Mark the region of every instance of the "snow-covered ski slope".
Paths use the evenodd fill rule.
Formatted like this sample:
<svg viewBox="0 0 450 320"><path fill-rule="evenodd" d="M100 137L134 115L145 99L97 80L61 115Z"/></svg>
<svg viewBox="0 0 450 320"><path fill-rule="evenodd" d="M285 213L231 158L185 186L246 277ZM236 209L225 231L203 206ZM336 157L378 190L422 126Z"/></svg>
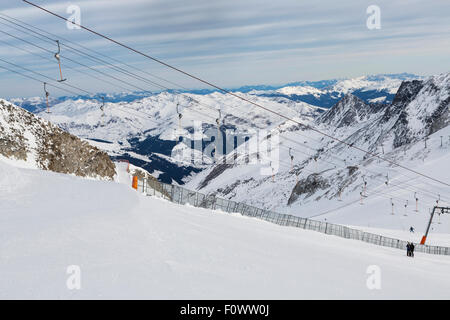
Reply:
<svg viewBox="0 0 450 320"><path fill-rule="evenodd" d="M180 206L155 198L141 196L125 184L90 180L49 172L15 167L0 161L0 298L66 298L71 299L94 298L209 299L236 299L359 298L363 299L406 298L448 298L450 286L450 257L416 253L414 260L401 251L294 228L283 227L262 221L185 206ZM81 271L81 290L69 290L65 284L68 279L67 268L73 265L79 266ZM368 290L368 266L378 266L381 273L381 289Z"/></svg>

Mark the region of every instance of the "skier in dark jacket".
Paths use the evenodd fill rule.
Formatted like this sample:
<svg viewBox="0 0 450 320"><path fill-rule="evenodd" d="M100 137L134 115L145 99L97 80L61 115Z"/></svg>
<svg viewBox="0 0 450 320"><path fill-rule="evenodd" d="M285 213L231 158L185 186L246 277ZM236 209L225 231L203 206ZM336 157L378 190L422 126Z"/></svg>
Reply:
<svg viewBox="0 0 450 320"><path fill-rule="evenodd" d="M409 242L408 242L406 246L407 252L407 256L410 256L411 250L411 246Z"/></svg>
<svg viewBox="0 0 450 320"><path fill-rule="evenodd" d="M410 246L410 256L413 257L414 257L414 251L415 247L413 243L411 243Z"/></svg>

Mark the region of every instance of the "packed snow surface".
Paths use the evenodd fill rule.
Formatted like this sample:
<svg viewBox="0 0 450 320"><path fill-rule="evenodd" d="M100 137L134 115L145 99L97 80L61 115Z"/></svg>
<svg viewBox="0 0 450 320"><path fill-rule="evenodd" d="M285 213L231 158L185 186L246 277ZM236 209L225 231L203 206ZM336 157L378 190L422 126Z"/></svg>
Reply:
<svg viewBox="0 0 450 320"><path fill-rule="evenodd" d="M72 299L95 298L206 299L241 299L360 298L364 299L405 298L448 298L450 287L450 257L416 253L416 258L410 258L402 251L295 228L283 227L259 220L169 203L163 200L142 196L125 184L90 180L50 172L14 167L0 160L0 298L62 298ZM66 269L73 264L81 269L81 290L68 290L66 283L70 276ZM380 267L381 289L368 290L367 282L371 275L367 273L369 266Z"/></svg>

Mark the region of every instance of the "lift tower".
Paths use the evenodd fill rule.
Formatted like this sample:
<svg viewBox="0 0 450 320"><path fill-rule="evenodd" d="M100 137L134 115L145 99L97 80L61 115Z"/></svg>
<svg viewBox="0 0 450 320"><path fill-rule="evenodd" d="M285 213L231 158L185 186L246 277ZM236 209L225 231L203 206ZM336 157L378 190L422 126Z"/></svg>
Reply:
<svg viewBox="0 0 450 320"><path fill-rule="evenodd" d="M435 210L439 210L442 211L437 214L439 214L450 213L450 207L444 207L434 206L434 207L430 216L430 218L426 231L425 235L422 237L421 242L420 244L423 245L425 244L428 233L431 225L434 214L437 211Z"/></svg>

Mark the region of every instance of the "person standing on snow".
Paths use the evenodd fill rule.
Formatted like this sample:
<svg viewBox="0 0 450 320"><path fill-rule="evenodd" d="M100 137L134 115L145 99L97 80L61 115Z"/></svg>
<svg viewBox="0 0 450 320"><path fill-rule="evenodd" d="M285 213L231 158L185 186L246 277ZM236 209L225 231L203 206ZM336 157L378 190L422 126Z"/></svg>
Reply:
<svg viewBox="0 0 450 320"><path fill-rule="evenodd" d="M411 248L410 244L408 241L406 246L407 250L407 256L410 256Z"/></svg>
<svg viewBox="0 0 450 320"><path fill-rule="evenodd" d="M415 247L413 243L411 243L410 246L410 256L413 257L414 257L414 251Z"/></svg>
<svg viewBox="0 0 450 320"><path fill-rule="evenodd" d="M414 233L414 228L411 226L409 230L411 233Z"/></svg>

